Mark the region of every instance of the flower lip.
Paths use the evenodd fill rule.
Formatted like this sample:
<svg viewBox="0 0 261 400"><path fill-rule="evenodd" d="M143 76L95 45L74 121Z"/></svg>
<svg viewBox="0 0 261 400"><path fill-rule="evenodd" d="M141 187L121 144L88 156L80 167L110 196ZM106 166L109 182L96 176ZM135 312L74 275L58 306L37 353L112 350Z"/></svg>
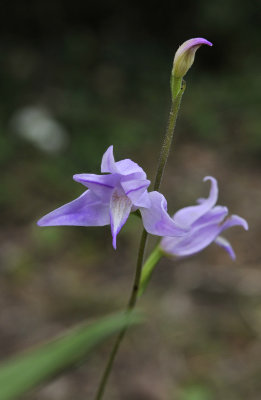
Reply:
<svg viewBox="0 0 261 400"><path fill-rule="evenodd" d="M131 211L132 203L131 201L121 190L115 189L112 195L110 203L110 213L111 229L113 240L113 246L115 250L116 248L116 241L117 235L126 221Z"/></svg>

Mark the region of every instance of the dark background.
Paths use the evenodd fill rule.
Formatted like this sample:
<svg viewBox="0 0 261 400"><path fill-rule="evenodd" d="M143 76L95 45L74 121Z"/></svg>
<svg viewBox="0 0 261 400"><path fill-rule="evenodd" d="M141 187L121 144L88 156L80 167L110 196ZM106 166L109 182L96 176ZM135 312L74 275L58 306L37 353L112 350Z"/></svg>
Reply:
<svg viewBox="0 0 261 400"><path fill-rule="evenodd" d="M236 400L243 399L260 399L261 315L260 303L261 283L259 238L261 231L259 214L261 197L260 178L261 134L260 103L261 98L260 49L260 1L208 0L180 2L98 1L94 2L66 1L2 1L0 7L0 84L1 94L0 117L1 210L0 277L0 353L3 359L18 350L39 342L86 318L96 317L125 307L126 294L130 289L138 243L139 221L131 217L119 236L117 253L112 249L109 228L38 228L35 223L41 216L82 193L82 186L72 181L72 174L86 172L98 173L102 154L110 144L114 144L116 159L131 158L143 166L151 180L155 173L159 148L165 128L170 103L169 78L175 51L182 42L193 37L203 37L214 43L212 49L205 46L198 50L194 65L186 77L187 85L178 122L175 140L162 189L168 200L170 212L195 202L196 198L207 194L207 188L200 182L205 175L216 175L220 184L220 204L226 204L232 212L244 216L251 226L248 234L237 228L227 234L237 253L237 262L233 263L224 252L213 245L201 254L178 263L162 260L141 305L149 314L148 324L131 332L124 343L108 388L107 398L114 399ZM92 358L87 365L32 394L28 399L51 400L84 399L92 397L111 343L106 343Z"/></svg>

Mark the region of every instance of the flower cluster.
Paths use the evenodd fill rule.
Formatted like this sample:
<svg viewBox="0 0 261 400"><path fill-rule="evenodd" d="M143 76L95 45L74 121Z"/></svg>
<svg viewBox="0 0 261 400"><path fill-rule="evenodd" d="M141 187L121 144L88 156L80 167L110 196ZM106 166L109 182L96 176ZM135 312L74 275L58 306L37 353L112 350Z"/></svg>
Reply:
<svg viewBox="0 0 261 400"><path fill-rule="evenodd" d="M220 236L221 232L234 225L240 225L248 229L247 221L236 215L228 216L228 208L221 206L215 206L218 195L217 181L212 177L207 177L203 180L210 180L211 184L210 196L206 199L200 199L198 205L187 207L180 210L171 218L167 211L167 202L163 195L157 191L147 192L150 182L142 168L130 159L126 159L115 162L113 154L113 146L110 146L104 154L101 163L101 171L104 175L86 174L78 174L73 177L75 181L80 183L89 188L81 196L46 215L38 221L38 225L43 226L69 225L84 226L99 226L110 225L113 239L113 246L116 250L116 241L117 235L127 220L131 212L140 211L144 227L148 233L159 236L163 236L160 246L165 253L171 256L180 257L189 256L202 250L214 241L228 252L233 260L236 254L227 240Z"/></svg>

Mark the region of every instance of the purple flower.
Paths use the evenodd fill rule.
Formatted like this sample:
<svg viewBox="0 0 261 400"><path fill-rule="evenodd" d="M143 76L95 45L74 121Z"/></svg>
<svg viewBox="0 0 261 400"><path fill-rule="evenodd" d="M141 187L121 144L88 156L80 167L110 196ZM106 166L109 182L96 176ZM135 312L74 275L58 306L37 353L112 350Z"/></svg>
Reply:
<svg viewBox="0 0 261 400"><path fill-rule="evenodd" d="M164 237L161 242L160 246L165 253L172 256L179 257L189 256L202 250L214 241L217 244L225 249L233 260L234 260L236 256L232 247L226 239L219 235L225 230L233 226L240 225L246 230L248 230L248 225L246 220L236 215L228 216L228 209L223 206L215 206L218 196L218 187L216 179L210 176L204 178L204 181L209 180L211 181L211 187L209 197L206 199L198 199L198 205L186 207L176 212L173 219L176 223L188 228L187 234L180 238L168 237Z"/></svg>
<svg viewBox="0 0 261 400"><path fill-rule="evenodd" d="M163 195L156 191L148 193L147 189L151 181L146 179L146 175L142 168L129 159L127 159L115 162L113 154L113 146L110 146L103 156L101 166L101 172L106 175L84 174L78 174L73 176L74 180L86 186L89 190L85 191L81 196L46 215L37 222L39 226L73 225L76 226L98 226L111 225L111 229L113 240L113 246L116 250L116 239L117 235L126 221L130 213L139 209L141 213L144 226L147 231L152 234L162 236L180 236L184 234L185 230L175 223L171 217L167 214L167 203Z"/></svg>

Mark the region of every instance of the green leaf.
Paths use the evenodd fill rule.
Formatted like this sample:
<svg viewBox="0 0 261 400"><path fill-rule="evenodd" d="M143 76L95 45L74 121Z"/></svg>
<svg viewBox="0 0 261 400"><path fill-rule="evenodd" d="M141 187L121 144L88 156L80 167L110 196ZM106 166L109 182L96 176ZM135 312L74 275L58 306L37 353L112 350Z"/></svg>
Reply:
<svg viewBox="0 0 261 400"><path fill-rule="evenodd" d="M159 246L156 246L146 261L142 269L142 271L139 288L138 296L140 297L144 292L151 278L151 276L154 270L156 265L160 259L164 254Z"/></svg>
<svg viewBox="0 0 261 400"><path fill-rule="evenodd" d="M120 314L107 317L93 323L83 324L55 339L38 347L17 356L0 365L0 400L9 400L18 398L29 390L48 381L60 373L72 367L77 363L85 361L87 353L96 345L111 334L131 324L135 324L141 322L141 317L136 314Z"/></svg>

